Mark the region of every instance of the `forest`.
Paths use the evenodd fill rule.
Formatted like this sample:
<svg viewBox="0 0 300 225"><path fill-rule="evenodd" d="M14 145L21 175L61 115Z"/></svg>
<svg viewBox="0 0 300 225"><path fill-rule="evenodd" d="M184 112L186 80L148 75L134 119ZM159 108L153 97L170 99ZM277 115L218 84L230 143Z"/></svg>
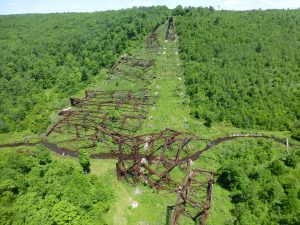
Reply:
<svg viewBox="0 0 300 225"><path fill-rule="evenodd" d="M252 141L240 141L237 143L226 144L214 157L219 158L221 166L219 170L220 174L217 181L221 186L230 191L231 201L235 204L231 214L236 217L235 224L295 224L299 223L299 216L300 200L299 202L300 186L299 181L300 179L297 167L299 161L300 153L299 149L290 155L286 152L282 151L279 155L280 149L270 142L264 140Z"/></svg>
<svg viewBox="0 0 300 225"><path fill-rule="evenodd" d="M83 174L81 165L72 159L58 160L52 156L50 151L41 145L39 145L35 148L30 150L20 150L17 152L0 152L0 200L1 204L0 211L0 224L70 224L106 224L105 215L109 208L114 197L111 188L99 181L96 176Z"/></svg>
<svg viewBox="0 0 300 225"><path fill-rule="evenodd" d="M296 225L300 223L300 10L265 10L237 11L216 10L212 7L202 8L176 6L172 11L165 6L155 6L89 13L65 13L10 15L0 17L0 225L22 224L35 225L99 224L108 225L144 225L148 224L173 225L183 224L188 225ZM176 223L171 223L178 200L182 195L183 185L193 183L188 199L193 198L200 202L184 208ZM167 39L166 35L170 22L169 15L174 15L175 39ZM205 171L198 183L192 176L195 171ZM190 209L195 209L200 217L191 219ZM204 211L208 213L203 224L202 215ZM206 184L212 176L211 186ZM150 37L153 47L148 46Z"/></svg>
<svg viewBox="0 0 300 225"><path fill-rule="evenodd" d="M182 9L178 8L175 12L179 15L176 21L176 26L179 37L180 54L185 63L184 69L187 92L191 99L191 112L194 117L204 120L208 126L213 122L226 122L236 127L270 130L288 130L294 132L294 137L299 140L300 120L300 89L299 85L300 73L300 32L298 28L300 24L300 10L276 10L236 12L230 11L217 11L212 8L190 8Z"/></svg>
<svg viewBox="0 0 300 225"><path fill-rule="evenodd" d="M150 7L146 8L135 8L127 10L100 12L102 13L70 13L41 15L37 14L12 16L0 16L0 133L30 129L34 133L43 133L52 121L51 113L67 105L69 96L86 87L89 83L102 78L105 72L126 49L128 54L131 48L142 43L144 36L161 23L165 22L169 10L165 7Z"/></svg>

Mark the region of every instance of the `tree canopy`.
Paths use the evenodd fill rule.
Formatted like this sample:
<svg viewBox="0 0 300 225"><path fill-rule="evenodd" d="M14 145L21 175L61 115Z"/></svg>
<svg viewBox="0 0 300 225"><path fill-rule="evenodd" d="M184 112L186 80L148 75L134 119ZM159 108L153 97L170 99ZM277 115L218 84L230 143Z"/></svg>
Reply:
<svg viewBox="0 0 300 225"><path fill-rule="evenodd" d="M298 28L300 24L300 10L292 10L245 11L241 12L210 10L206 8L186 8L184 16L176 17L176 26L179 37L180 51L181 57L184 61L185 80L191 100L192 115L197 118L201 118L210 124L210 120L214 122L226 121L237 127L273 130L287 130L294 131L295 137L299 137L300 101L300 46L299 42L300 32Z"/></svg>
<svg viewBox="0 0 300 225"><path fill-rule="evenodd" d="M0 224L55 224L59 225L68 224L107 224L105 221L105 215L109 208L113 198L112 190L106 185L100 182L96 176L84 174L81 167L78 162L70 159L53 159L49 151L42 146L38 146L35 150L12 152L0 152Z"/></svg>

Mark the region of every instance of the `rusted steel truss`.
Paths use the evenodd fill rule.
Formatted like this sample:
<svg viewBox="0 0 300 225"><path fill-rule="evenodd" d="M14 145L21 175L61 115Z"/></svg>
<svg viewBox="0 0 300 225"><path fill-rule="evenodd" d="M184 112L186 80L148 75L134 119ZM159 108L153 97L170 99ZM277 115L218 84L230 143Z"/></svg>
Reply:
<svg viewBox="0 0 300 225"><path fill-rule="evenodd" d="M63 117L48 131L47 136L54 132L72 136L72 140L91 140L92 142L91 147L96 145L97 140L103 142L107 137L111 138L126 135L130 135L136 132L141 126L147 115L147 107L153 105L156 97L151 96L147 94L147 90L140 90L135 93L131 91L102 91L93 90L85 92L86 96L84 99L74 98L70 98L71 107L59 112L59 115Z"/></svg>
<svg viewBox="0 0 300 225"><path fill-rule="evenodd" d="M128 137L124 136L119 139L118 157L118 161L116 165L117 178L124 178L128 181L132 182L135 186L139 182L159 190L165 189L166 190L176 190L179 184L177 181L171 178L171 174L174 169L184 163L181 159L189 155L190 147L189 143L192 139L183 133L170 129L166 129L157 134L150 134L134 137ZM131 160L127 160L129 156Z"/></svg>
<svg viewBox="0 0 300 225"><path fill-rule="evenodd" d="M214 181L214 172L204 170L194 169L189 171L186 175L178 189L177 196L177 200L175 205L173 211L171 222L172 225L177 225L181 216L184 215L190 218L198 224L205 225L208 214L208 210L212 205L212 196Z"/></svg>
<svg viewBox="0 0 300 225"><path fill-rule="evenodd" d="M165 35L165 39L168 40L173 40L173 42L176 38L176 34L175 29L174 20L173 16L170 16L168 21L167 30Z"/></svg>
<svg viewBox="0 0 300 225"><path fill-rule="evenodd" d="M178 224L181 215L185 215L202 225L205 224L208 209L212 206L212 192L214 181L214 172L197 169L191 169L192 160L188 157L192 154L191 142L194 140L199 140L199 138L193 137L181 132L170 129L166 129L158 133L153 133L145 135L132 137L126 136L121 136L114 140L118 143L118 161L116 165L116 172L118 179L124 179L136 186L138 182L158 190L165 190L173 192L177 192L177 199L176 203L173 207L172 216L169 222L173 225Z"/></svg>
<svg viewBox="0 0 300 225"><path fill-rule="evenodd" d="M113 70L119 64L121 64L133 67L138 67L143 69L147 69L153 66L154 64L154 60L147 60L139 58L128 56L122 56L119 60L112 68Z"/></svg>
<svg viewBox="0 0 300 225"><path fill-rule="evenodd" d="M153 78L153 74L151 75L149 74L145 75L154 64L154 60L147 60L133 57L129 56L122 56L119 61L116 62L112 67L108 73L114 76L119 77L132 83L137 82L137 80L145 82L149 82L150 79Z"/></svg>
<svg viewBox="0 0 300 225"><path fill-rule="evenodd" d="M150 35L149 34L146 38L146 48L155 48L160 46L160 42L159 42L157 33L153 32L151 32Z"/></svg>

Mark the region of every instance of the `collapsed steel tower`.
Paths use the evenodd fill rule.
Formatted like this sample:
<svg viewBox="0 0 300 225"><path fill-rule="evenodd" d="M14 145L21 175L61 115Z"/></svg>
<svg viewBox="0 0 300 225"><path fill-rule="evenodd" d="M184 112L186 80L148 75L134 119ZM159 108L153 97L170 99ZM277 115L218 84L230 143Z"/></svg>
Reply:
<svg viewBox="0 0 300 225"><path fill-rule="evenodd" d="M178 182L171 178L171 171L184 162L181 159L188 156L190 147L189 142L193 139L180 132L170 129L166 129L158 133L154 133L140 136L130 137L123 136L119 139L118 156L118 161L116 165L116 170L118 179L124 178L135 185L142 183L153 188L160 190L173 190L177 188L179 184Z"/></svg>
<svg viewBox="0 0 300 225"><path fill-rule="evenodd" d="M198 139L182 132L170 129L166 129L158 133L154 133L138 136L123 136L118 138L118 161L116 165L116 173L118 179L124 179L135 186L140 183L158 190L166 190L172 193L177 193L177 199L175 205L170 207L172 209L167 224L175 225L180 224L180 220L183 215L200 224L205 225L206 219L208 215L208 211L212 204L212 195L214 180L214 172L205 170L196 169L192 169L192 162L191 157L192 153L191 142Z"/></svg>
<svg viewBox="0 0 300 225"><path fill-rule="evenodd" d="M214 177L215 173L211 171L202 170L198 169L191 169L186 175L178 189L177 196L176 204L173 208L173 212L171 220L171 224L175 225L179 224L179 220L182 214L186 216L194 221L199 224L204 225L206 224L206 220L208 216L208 211L212 206L212 196L214 181Z"/></svg>
<svg viewBox="0 0 300 225"><path fill-rule="evenodd" d="M172 16L170 16L168 20L167 31L166 30L165 38L166 40L170 40L174 41L176 38L176 34L174 21L174 17Z"/></svg>
<svg viewBox="0 0 300 225"><path fill-rule="evenodd" d="M146 38L147 43L146 44L146 48L148 49L152 49L160 46L160 43L159 42L157 33L153 32L151 32L150 35L149 34Z"/></svg>

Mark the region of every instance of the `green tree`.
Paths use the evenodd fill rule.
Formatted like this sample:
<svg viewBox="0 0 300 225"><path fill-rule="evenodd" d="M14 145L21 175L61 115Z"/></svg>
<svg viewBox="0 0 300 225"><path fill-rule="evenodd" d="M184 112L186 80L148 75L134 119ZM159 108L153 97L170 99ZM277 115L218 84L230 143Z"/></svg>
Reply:
<svg viewBox="0 0 300 225"><path fill-rule="evenodd" d="M79 219L79 214L75 206L72 204L66 201L62 200L53 206L51 213L53 216L53 217L55 224L59 225L72 224L76 224L76 223Z"/></svg>
<svg viewBox="0 0 300 225"><path fill-rule="evenodd" d="M35 156L38 158L39 164L44 165L52 162L51 152L45 147L43 145L39 144L40 145L37 145L35 150L34 151Z"/></svg>
<svg viewBox="0 0 300 225"><path fill-rule="evenodd" d="M84 172L87 173L91 172L90 171L90 160L88 151L84 150L80 150L79 153L78 158L79 156L79 162L82 167Z"/></svg>

